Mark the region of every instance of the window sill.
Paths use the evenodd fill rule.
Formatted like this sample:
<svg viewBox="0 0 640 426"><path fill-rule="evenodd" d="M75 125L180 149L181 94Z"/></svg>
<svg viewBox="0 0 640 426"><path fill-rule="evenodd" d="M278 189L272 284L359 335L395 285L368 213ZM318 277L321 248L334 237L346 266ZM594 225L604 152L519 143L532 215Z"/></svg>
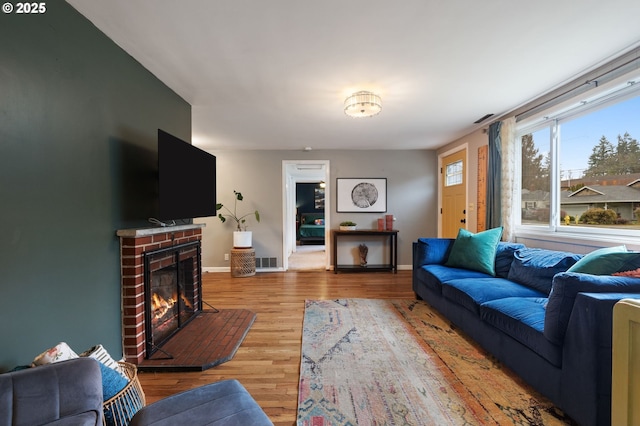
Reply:
<svg viewBox="0 0 640 426"><path fill-rule="evenodd" d="M584 247L585 253L598 248L619 245L626 245L627 249L640 251L640 240L637 235L626 235L616 234L612 235L610 230L603 229L593 233L581 232L580 231L574 232L558 231L554 232L545 226L537 227L533 226L521 227L517 228L515 234L516 240L523 239L540 241L542 246L546 242L553 244L567 244L577 246ZM640 231L637 232L640 236Z"/></svg>

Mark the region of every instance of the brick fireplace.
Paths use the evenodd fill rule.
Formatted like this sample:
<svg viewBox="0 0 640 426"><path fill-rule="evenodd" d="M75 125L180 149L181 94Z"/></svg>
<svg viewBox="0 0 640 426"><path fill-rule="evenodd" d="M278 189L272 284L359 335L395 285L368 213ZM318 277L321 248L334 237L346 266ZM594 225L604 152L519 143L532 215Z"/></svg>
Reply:
<svg viewBox="0 0 640 426"><path fill-rule="evenodd" d="M147 335L145 309L145 254L163 249L201 241L203 224L156 228L132 229L118 230L116 234L120 237L121 257L122 312L123 348L126 361L138 365L148 356L148 343L150 339ZM197 276L201 276L200 270Z"/></svg>

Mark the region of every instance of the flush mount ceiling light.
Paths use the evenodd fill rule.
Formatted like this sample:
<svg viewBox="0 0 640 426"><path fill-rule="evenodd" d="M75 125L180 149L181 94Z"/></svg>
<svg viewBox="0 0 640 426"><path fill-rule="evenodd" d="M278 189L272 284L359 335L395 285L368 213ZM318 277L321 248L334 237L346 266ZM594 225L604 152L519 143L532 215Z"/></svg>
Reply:
<svg viewBox="0 0 640 426"><path fill-rule="evenodd" d="M344 105L344 112L349 116L358 118L365 117L370 117L378 114L382 108L381 100L379 96L371 92L365 91L359 91L346 98Z"/></svg>

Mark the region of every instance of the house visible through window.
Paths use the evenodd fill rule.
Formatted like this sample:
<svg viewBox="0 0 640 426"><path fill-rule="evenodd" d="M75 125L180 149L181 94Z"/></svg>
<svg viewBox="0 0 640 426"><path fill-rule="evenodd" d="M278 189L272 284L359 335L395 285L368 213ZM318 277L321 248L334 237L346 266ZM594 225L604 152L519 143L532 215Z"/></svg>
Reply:
<svg viewBox="0 0 640 426"><path fill-rule="evenodd" d="M521 175L520 196L522 225L548 226L553 230L577 232L592 232L599 228L615 229L622 234L640 231L640 123L640 93L631 86L624 95L599 103L594 107L584 102L584 108L574 108L571 113L544 117L538 125L519 130Z"/></svg>

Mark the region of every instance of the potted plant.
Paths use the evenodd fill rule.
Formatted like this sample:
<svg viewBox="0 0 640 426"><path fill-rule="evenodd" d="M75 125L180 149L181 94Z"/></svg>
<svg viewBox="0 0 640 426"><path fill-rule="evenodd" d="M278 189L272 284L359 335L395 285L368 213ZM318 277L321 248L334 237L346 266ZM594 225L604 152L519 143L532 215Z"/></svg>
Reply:
<svg viewBox="0 0 640 426"><path fill-rule="evenodd" d="M347 231L352 230L350 231L356 230L357 223L350 221L344 221L340 223L340 230L345 231Z"/></svg>
<svg viewBox="0 0 640 426"><path fill-rule="evenodd" d="M234 242L233 244L234 248L248 248L252 247L252 231L247 231L246 218L249 216L254 215L257 222L260 222L260 214L257 210L238 217L237 210L237 202L243 200L243 196L240 192L233 190L235 197L233 211L226 207L220 203L216 203L216 211L223 209L227 211L227 214L219 213L218 218L224 223L227 218L234 220L236 225L236 231L234 231Z"/></svg>

